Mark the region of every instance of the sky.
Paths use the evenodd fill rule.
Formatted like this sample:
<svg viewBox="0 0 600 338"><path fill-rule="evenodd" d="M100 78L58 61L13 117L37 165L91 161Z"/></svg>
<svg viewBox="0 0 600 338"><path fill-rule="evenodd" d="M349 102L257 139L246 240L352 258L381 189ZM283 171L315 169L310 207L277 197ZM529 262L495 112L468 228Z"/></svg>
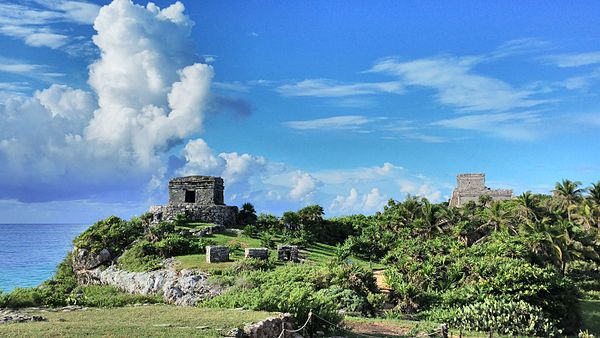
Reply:
<svg viewBox="0 0 600 338"><path fill-rule="evenodd" d="M213 175L225 178L225 203L238 206L251 201L259 212L279 214L315 203L324 207L327 217L358 213L371 214L382 209L389 199L402 200L409 194L440 202L449 199L458 173L485 172L489 188L513 188L515 195L526 191L549 193L556 182L566 178L589 184L600 180L600 26L598 1L460 1L190 1L138 1L0 0L0 223L49 223L92 222L113 214L125 218L145 213L150 205L167 203L167 180L181 175Z"/></svg>

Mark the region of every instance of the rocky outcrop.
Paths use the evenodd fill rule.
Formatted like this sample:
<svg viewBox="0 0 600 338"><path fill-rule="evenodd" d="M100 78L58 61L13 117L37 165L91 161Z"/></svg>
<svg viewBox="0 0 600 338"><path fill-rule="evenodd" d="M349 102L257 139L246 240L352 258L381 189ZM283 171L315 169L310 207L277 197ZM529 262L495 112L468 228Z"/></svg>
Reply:
<svg viewBox="0 0 600 338"><path fill-rule="evenodd" d="M293 337L293 334L289 332L282 333L282 329L292 330L292 324L293 320L291 315L288 312L275 317L270 317L257 323L249 324L245 325L243 331L239 336L253 338L268 338L287 337L285 338Z"/></svg>
<svg viewBox="0 0 600 338"><path fill-rule="evenodd" d="M105 269L96 268L98 269L76 271L79 284L90 284L111 285L116 287L125 292L136 294L151 295L162 294L164 298L165 302L185 306L194 306L202 300L214 297L225 290L220 287L212 285L208 282L208 274L195 270L182 270L178 271L172 268L147 272L132 272L120 270L112 266Z"/></svg>
<svg viewBox="0 0 600 338"><path fill-rule="evenodd" d="M107 249L103 249L97 253L93 253L86 249L76 247L73 249L72 254L73 266L74 270L86 270L93 269L111 260L111 254Z"/></svg>
<svg viewBox="0 0 600 338"><path fill-rule="evenodd" d="M226 227L223 225L216 225L212 226L208 226L201 228L198 230L191 230L190 232L192 235L200 237L212 235L218 233L222 233L226 231Z"/></svg>
<svg viewBox="0 0 600 338"><path fill-rule="evenodd" d="M39 316L31 316L20 313L15 312L8 310L0 310L0 324L15 323L21 322L42 321L46 321L46 318Z"/></svg>

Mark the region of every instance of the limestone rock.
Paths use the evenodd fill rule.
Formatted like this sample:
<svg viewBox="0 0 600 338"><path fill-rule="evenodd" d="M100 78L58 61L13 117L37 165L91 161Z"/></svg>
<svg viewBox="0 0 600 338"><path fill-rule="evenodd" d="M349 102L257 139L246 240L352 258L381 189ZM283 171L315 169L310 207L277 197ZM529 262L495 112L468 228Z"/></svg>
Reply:
<svg viewBox="0 0 600 338"><path fill-rule="evenodd" d="M86 249L74 247L72 254L73 264L74 270L86 270L93 269L105 263L110 261L111 255L109 251L105 248L99 252L95 254Z"/></svg>
<svg viewBox="0 0 600 338"><path fill-rule="evenodd" d="M104 270L98 269L77 272L78 282L81 284L90 284L111 285L116 287L123 291L128 293L149 295L162 294L165 302L185 306L194 306L201 301L205 299L211 298L223 292L223 288L213 285L208 282L208 274L200 271L192 270L184 270L178 271L172 268L147 272L132 272L120 270L112 266Z"/></svg>

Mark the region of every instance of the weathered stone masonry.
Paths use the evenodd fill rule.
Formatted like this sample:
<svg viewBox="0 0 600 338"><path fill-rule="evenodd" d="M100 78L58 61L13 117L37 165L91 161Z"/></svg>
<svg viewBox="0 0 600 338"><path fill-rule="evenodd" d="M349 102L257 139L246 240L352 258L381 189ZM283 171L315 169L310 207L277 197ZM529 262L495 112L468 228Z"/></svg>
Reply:
<svg viewBox="0 0 600 338"><path fill-rule="evenodd" d="M497 201L510 199L514 196L512 190L506 189L491 189L485 186L485 173L473 173L471 174L461 174L457 175L457 186L454 190L451 198L449 202L449 206L461 206L471 201L477 202L480 196L490 196L493 201Z"/></svg>
<svg viewBox="0 0 600 338"><path fill-rule="evenodd" d="M228 262L229 260L229 248L225 246L206 246L206 263Z"/></svg>
<svg viewBox="0 0 600 338"><path fill-rule="evenodd" d="M186 176L172 179L169 183L169 201L168 205L162 206L151 206L150 211L153 215L153 220L157 223L163 220L175 220L178 214L183 214L187 220L220 224L227 226L231 226L235 225L237 214L237 207L233 206L226 206L224 203L224 187L222 178L218 177L204 176Z"/></svg>

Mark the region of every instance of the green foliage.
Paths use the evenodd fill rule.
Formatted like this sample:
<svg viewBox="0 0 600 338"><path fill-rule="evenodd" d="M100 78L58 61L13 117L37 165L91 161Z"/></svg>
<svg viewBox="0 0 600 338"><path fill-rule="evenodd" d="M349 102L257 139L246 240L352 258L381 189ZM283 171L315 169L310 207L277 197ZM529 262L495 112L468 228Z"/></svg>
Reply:
<svg viewBox="0 0 600 338"><path fill-rule="evenodd" d="M251 203L244 203L241 209L238 214L238 218L237 223L240 225L244 226L249 225L253 225L257 223L257 218L256 211L254 207Z"/></svg>
<svg viewBox="0 0 600 338"><path fill-rule="evenodd" d="M0 307L16 308L29 307L39 306L43 303L43 299L41 294L37 288L17 288L9 293L4 293L0 295Z"/></svg>
<svg viewBox="0 0 600 338"><path fill-rule="evenodd" d="M257 309L269 311L280 311L293 313L298 324L304 323L310 309L332 322L338 322L340 318L337 311L341 309L366 313L374 310L373 305L379 305L380 299L372 295L377 289L372 273L367 269L346 264L334 265L329 267L298 264L289 264L272 270L258 271L252 269L233 267L227 272L223 272L225 276L235 276L235 278L221 278L220 282L228 281L232 287L228 292L205 302L204 306L213 307ZM250 261L246 264L257 264ZM315 329L324 329L323 326Z"/></svg>
<svg viewBox="0 0 600 338"><path fill-rule="evenodd" d="M275 240L275 236L269 231L264 231L266 232L261 233L260 237L261 245L264 247L274 249L276 246Z"/></svg>
<svg viewBox="0 0 600 338"><path fill-rule="evenodd" d="M141 218L134 218L130 221L125 221L115 216L111 216L106 219L95 223L77 237L75 238L74 243L76 247L87 249L94 253L100 252L104 247L110 252L113 257L120 255L125 249L129 245L138 238L142 236L147 225Z"/></svg>
<svg viewBox="0 0 600 338"><path fill-rule="evenodd" d="M550 337L561 335L561 330L558 329L556 323L546 317L545 312L540 308L532 305L523 301L507 301L502 299L490 298L486 298L485 300L475 303L452 309L439 309L429 313L429 319L440 322L448 323L450 327L473 331L487 332L492 331L500 334L511 335L539 336Z"/></svg>

